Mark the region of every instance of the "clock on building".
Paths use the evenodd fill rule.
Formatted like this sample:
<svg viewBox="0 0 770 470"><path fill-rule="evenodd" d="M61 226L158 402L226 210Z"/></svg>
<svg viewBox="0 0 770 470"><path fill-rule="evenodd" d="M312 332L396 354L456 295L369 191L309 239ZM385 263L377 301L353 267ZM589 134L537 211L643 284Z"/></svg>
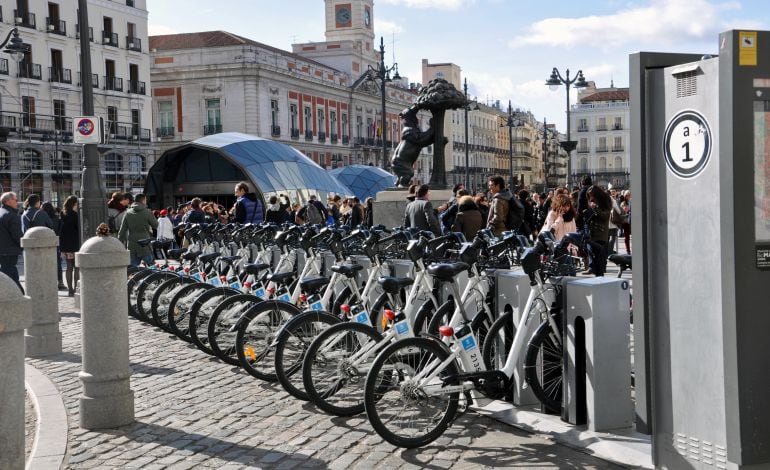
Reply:
<svg viewBox="0 0 770 470"><path fill-rule="evenodd" d="M336 5L335 18L337 27L351 27L351 11L350 4L343 4L341 5Z"/></svg>

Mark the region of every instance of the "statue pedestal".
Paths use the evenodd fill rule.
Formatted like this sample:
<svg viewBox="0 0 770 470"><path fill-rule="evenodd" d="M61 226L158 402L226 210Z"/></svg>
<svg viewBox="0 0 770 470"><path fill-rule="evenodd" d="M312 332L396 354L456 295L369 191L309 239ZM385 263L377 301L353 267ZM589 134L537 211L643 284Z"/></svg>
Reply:
<svg viewBox="0 0 770 470"><path fill-rule="evenodd" d="M377 193L373 205L373 220L374 224L381 224L388 228L391 228L403 225L405 209L409 202L406 198L408 191L406 188L391 188ZM451 189L444 190L431 190L430 199L434 209L447 202L452 195Z"/></svg>

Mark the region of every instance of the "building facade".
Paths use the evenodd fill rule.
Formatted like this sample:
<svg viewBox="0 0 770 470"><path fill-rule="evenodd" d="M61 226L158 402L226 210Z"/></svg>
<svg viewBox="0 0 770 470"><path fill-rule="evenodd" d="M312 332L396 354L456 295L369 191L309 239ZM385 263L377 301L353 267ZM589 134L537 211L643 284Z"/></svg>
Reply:
<svg viewBox="0 0 770 470"><path fill-rule="evenodd" d="M422 67L422 84L427 85L430 81L438 78L443 79L455 86L455 89L462 90L463 86L461 81L462 77L462 69L458 65L451 63L437 63L431 64L428 59L422 59L421 65Z"/></svg>
<svg viewBox="0 0 770 470"><path fill-rule="evenodd" d="M327 41L293 45L293 53L222 31L216 31L151 37L153 112L160 149L164 150L206 135L222 132L241 132L290 144L327 169L350 164L369 164L380 167L389 167L382 159L383 138L386 142L388 161L400 139L400 111L412 104L417 90L406 86L406 80L386 83L386 113L382 115L380 82L358 79L378 63L380 54L373 46L373 2L369 0L347 1L326 1ZM431 166L432 148L426 148L415 166L418 181L428 181ZM430 115L421 112L421 126L426 129Z"/></svg>
<svg viewBox="0 0 770 470"><path fill-rule="evenodd" d="M80 29L77 16L77 1L0 0L0 33L4 38L13 27L17 27L21 38L30 50L17 64L12 58L0 56L0 185L3 191L13 190L23 198L34 192L58 204L68 195L79 194L83 146L72 144L72 117L82 115L80 64ZM95 115L104 119L105 142L99 149L103 181L107 191L126 190L141 191L147 169L154 161L155 152L150 129L152 120L151 99L149 95L150 61L147 46L147 17L146 0L89 0L88 8Z"/></svg>
<svg viewBox="0 0 770 470"><path fill-rule="evenodd" d="M630 187L630 150L628 145L630 138L630 113L628 88L596 88L592 81L588 87L579 91L577 104L571 107L571 123L573 131L573 139L578 143L572 157L572 181L578 182L584 175L591 175L593 183L606 187L611 185L616 188L622 189Z"/></svg>

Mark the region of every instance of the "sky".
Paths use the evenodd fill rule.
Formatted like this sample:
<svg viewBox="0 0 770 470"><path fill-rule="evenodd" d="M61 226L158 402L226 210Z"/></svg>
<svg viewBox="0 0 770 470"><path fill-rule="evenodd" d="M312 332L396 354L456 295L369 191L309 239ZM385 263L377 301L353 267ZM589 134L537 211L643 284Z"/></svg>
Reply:
<svg viewBox="0 0 770 470"><path fill-rule="evenodd" d="M731 29L770 29L770 4L765 0L644 0L632 1L610 0L579 1L485 0L375 0L373 19L378 44L380 35L385 38L387 66L397 61L400 74L415 82L421 81L421 59L428 59L431 63L452 62L460 66L469 85L469 94L482 102L500 101L506 105L510 99L514 107L529 110L541 121L555 122L560 131L566 131L566 96L564 86L553 92L544 84L554 66L564 75L568 68L572 76L579 70L599 87L628 86L628 55L640 51L679 52L717 55L718 33ZM148 0L150 35L216 30L225 30L290 52L292 43L324 41L324 0L178 0ZM577 98L573 89L572 104Z"/></svg>

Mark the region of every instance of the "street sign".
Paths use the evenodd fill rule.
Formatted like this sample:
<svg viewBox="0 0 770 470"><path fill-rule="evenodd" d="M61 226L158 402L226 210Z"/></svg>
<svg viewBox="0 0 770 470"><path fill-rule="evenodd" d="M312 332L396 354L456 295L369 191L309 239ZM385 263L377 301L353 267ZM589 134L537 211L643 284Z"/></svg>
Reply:
<svg viewBox="0 0 770 470"><path fill-rule="evenodd" d="M705 118L696 111L687 110L679 113L668 122L664 135L663 150L668 168L676 175L685 179L696 177L706 166L709 160L712 146L712 138L710 128Z"/></svg>
<svg viewBox="0 0 770 470"><path fill-rule="evenodd" d="M73 118L73 141L77 144L99 144L103 143L102 138L102 133L101 118L86 116L81 116Z"/></svg>

